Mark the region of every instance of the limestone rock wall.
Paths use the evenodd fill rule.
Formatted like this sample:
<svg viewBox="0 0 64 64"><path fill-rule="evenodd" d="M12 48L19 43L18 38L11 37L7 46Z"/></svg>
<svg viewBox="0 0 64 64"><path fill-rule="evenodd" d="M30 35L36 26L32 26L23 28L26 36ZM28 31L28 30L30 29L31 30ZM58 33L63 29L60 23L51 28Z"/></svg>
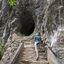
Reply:
<svg viewBox="0 0 64 64"><path fill-rule="evenodd" d="M35 29L36 33L38 31L43 31L44 30L47 34L48 35L52 34L54 29L55 31L59 25L63 25L64 23L64 19L63 21L64 17L64 1L62 0L17 0L17 6L15 8L11 9L7 1L8 0L2 0L2 10L1 8L2 11L0 17L0 23L3 23L1 24L2 26L0 28L3 28L4 29L0 37L5 38L7 37L7 39L11 32L12 34L12 31L16 31L16 29L18 29L20 23L20 19L23 20L21 18L23 17L22 14L24 11L29 11L31 14L34 20L35 24Z"/></svg>
<svg viewBox="0 0 64 64"><path fill-rule="evenodd" d="M64 25L64 19L63 21L64 17L64 1L62 0L49 0L46 12L45 13L43 21L44 20L45 23L46 21L45 26L45 27L49 34L53 33L53 30L57 30L58 26Z"/></svg>
<svg viewBox="0 0 64 64"><path fill-rule="evenodd" d="M41 28L41 24L42 24L42 19L44 15L43 12L46 11L44 10L47 4L47 1L46 0L17 0L17 6L15 8L11 9L8 3L7 0L4 0L2 1L2 12L1 12L1 19L0 19L3 24L2 26L3 26L3 28L4 29L3 32L1 34L2 39L7 40L8 37L9 37L9 36L12 32L17 31L18 28L20 28L20 20L22 22L22 19L24 15L21 14L23 13L24 11L29 11L31 13L32 17L33 17L35 24L35 27L37 31L41 30L40 28ZM26 16L29 17L29 16ZM44 11L43 10L44 10ZM2 27L1 27L2 28Z"/></svg>

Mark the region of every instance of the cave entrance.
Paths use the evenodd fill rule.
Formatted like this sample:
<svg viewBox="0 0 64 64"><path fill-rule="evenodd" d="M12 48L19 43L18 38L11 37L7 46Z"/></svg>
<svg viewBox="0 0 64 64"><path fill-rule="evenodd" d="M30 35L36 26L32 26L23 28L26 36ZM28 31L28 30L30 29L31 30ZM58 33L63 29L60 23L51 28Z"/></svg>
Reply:
<svg viewBox="0 0 64 64"><path fill-rule="evenodd" d="M28 36L32 34L35 28L35 23L31 13L30 12L25 10L25 11L22 12L22 17L20 19L21 28L20 29L20 33L26 36Z"/></svg>

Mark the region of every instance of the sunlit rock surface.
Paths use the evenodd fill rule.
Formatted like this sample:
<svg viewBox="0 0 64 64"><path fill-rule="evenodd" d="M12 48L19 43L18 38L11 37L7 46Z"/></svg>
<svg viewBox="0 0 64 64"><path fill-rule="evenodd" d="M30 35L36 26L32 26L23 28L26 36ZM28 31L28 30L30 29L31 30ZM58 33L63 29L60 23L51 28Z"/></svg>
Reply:
<svg viewBox="0 0 64 64"><path fill-rule="evenodd" d="M64 14L63 16L64 12L63 9L64 11L64 1L62 0L63 1L59 0L61 1L57 0L50 0L51 2L47 7L47 9L45 13L44 18L45 22L44 20L45 24L45 27L49 34L53 33L53 30L57 30L57 27L60 25L64 24L63 18L64 20Z"/></svg>
<svg viewBox="0 0 64 64"><path fill-rule="evenodd" d="M5 3L5 0L3 0L2 3L2 7L1 11L2 9L1 15L1 19L0 19L2 24L1 28L4 28L0 31L2 31L0 38L1 36L3 40L4 38L5 42L6 42L8 38L11 33L16 31L19 32L20 30L20 29L22 30L23 28L22 29L21 28L22 26L22 22L23 24L24 27L24 25L25 24L26 24L26 22L29 23L29 24L27 24L28 27L27 27L25 26L24 28L26 28L30 27L28 25L30 24L31 27L31 22L33 20L33 22L32 23L35 23L35 25L33 24L34 26L28 29L28 31L31 31L33 28L33 32L35 28L37 30L35 31L40 31L42 27L41 25L44 24L42 22L44 21L42 20L44 15L45 9L46 11L47 4L47 0L19 0L17 1L17 5L16 8L11 9L9 5L8 4L7 0L6 1ZM32 20L30 19L27 18L32 17L32 19ZM31 14L33 16L30 16ZM28 12L26 12L27 10ZM27 15L25 14L27 13ZM27 16L28 14L29 16ZM24 19L25 21L24 23ZM30 12L30 15L29 14Z"/></svg>
<svg viewBox="0 0 64 64"><path fill-rule="evenodd" d="M54 35L52 36L51 45L52 49L56 55L56 57L58 61L59 64L63 64L64 62L64 27L60 27L56 30L58 31L55 31Z"/></svg>

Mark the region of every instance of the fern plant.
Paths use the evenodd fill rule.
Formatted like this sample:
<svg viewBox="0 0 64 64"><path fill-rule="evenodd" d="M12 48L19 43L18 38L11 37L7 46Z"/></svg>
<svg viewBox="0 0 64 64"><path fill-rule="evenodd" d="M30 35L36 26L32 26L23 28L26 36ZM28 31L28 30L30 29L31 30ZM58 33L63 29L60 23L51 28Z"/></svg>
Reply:
<svg viewBox="0 0 64 64"><path fill-rule="evenodd" d="M11 7L15 7L16 5L16 0L8 0L9 4Z"/></svg>

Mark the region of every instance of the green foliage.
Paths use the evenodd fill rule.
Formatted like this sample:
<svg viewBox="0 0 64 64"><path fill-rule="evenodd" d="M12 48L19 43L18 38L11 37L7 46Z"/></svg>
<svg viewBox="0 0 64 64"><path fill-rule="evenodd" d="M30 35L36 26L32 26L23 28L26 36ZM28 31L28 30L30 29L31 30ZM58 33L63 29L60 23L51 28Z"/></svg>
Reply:
<svg viewBox="0 0 64 64"><path fill-rule="evenodd" d="M3 43L1 41L0 44L0 61L4 53L5 49L5 47Z"/></svg>
<svg viewBox="0 0 64 64"><path fill-rule="evenodd" d="M16 5L16 0L8 0L9 4L11 7L15 7Z"/></svg>

